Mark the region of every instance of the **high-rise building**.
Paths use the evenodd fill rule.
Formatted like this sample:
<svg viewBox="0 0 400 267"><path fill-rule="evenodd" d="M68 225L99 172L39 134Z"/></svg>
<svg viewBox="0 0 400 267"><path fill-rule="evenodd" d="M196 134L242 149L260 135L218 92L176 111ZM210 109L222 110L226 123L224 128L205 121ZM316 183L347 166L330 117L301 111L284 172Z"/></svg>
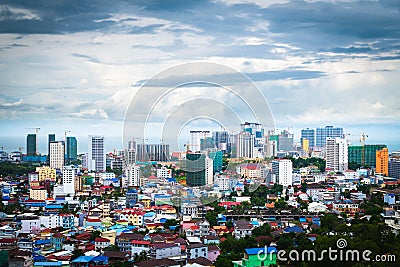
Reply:
<svg viewBox="0 0 400 267"><path fill-rule="evenodd" d="M241 132L246 132L250 133L253 137L254 141L253 146L253 157L258 158L263 158L265 154L265 145L266 141L264 133L264 129L261 124L252 122L246 122L243 124L241 124Z"/></svg>
<svg viewBox="0 0 400 267"><path fill-rule="evenodd" d="M133 139L131 139L128 143L128 148L124 150L124 160L125 164L129 164L136 163L136 141Z"/></svg>
<svg viewBox="0 0 400 267"><path fill-rule="evenodd" d="M50 167L53 168L58 169L62 169L64 165L65 161L65 146L64 141L54 141L50 143L50 155L49 153Z"/></svg>
<svg viewBox="0 0 400 267"><path fill-rule="evenodd" d="M48 134L48 154L47 154L49 158L50 152L50 143L55 141L55 134Z"/></svg>
<svg viewBox="0 0 400 267"><path fill-rule="evenodd" d="M378 173L388 176L389 172L389 165L388 167L389 161L389 153L388 148L384 148L380 150L377 150L376 153L376 173Z"/></svg>
<svg viewBox="0 0 400 267"><path fill-rule="evenodd" d="M400 157L391 157L388 164L388 173L389 177L391 177L395 178L400 179Z"/></svg>
<svg viewBox="0 0 400 267"><path fill-rule="evenodd" d="M152 161L161 162L165 162L169 161L169 145L167 144L137 144L136 156L136 160L142 162Z"/></svg>
<svg viewBox="0 0 400 267"><path fill-rule="evenodd" d="M140 177L141 173L140 170L140 166L133 163L132 164L128 164L125 169L125 174L127 181L127 182L126 186L139 186L140 184Z"/></svg>
<svg viewBox="0 0 400 267"><path fill-rule="evenodd" d="M213 151L209 153L209 157L213 160L213 169L214 173L218 173L222 171L223 159L223 152L221 151Z"/></svg>
<svg viewBox="0 0 400 267"><path fill-rule="evenodd" d="M272 163L272 173L275 177L276 184L277 183L281 185L286 186L292 185L292 174L293 164L291 160L287 159L279 159L277 160L273 160Z"/></svg>
<svg viewBox="0 0 400 267"><path fill-rule="evenodd" d="M69 163L74 162L76 162L77 158L77 141L76 137L72 137L68 136L66 140L67 144L66 145L67 149L66 150L66 158Z"/></svg>
<svg viewBox="0 0 400 267"><path fill-rule="evenodd" d="M315 145L315 130L313 129L306 128L301 130L301 137L300 142L303 144L302 140L305 139L309 140L308 141L308 145L309 149L312 149Z"/></svg>
<svg viewBox="0 0 400 267"><path fill-rule="evenodd" d="M106 160L105 141L104 136L95 136L89 135L88 150L87 162L88 170L99 172L105 171L106 169Z"/></svg>
<svg viewBox="0 0 400 267"><path fill-rule="evenodd" d="M289 133L289 131L285 130L283 130L278 136L278 150L281 151L292 151L293 149L293 134Z"/></svg>
<svg viewBox="0 0 400 267"><path fill-rule="evenodd" d="M76 176L80 171L78 167L70 166L64 166L62 169L62 179L63 189L64 194L68 194L72 196L75 194L75 178Z"/></svg>
<svg viewBox="0 0 400 267"><path fill-rule="evenodd" d="M344 137L343 128L341 128L330 126L325 126L325 128L316 128L316 135L315 146L318 147L325 147L326 145L326 138L331 137L329 138L334 138L339 137L337 138L342 138Z"/></svg>
<svg viewBox="0 0 400 267"><path fill-rule="evenodd" d="M348 168L348 144L346 139L340 138L327 138L326 141L326 168L329 169L333 170L336 172L343 172L347 170Z"/></svg>
<svg viewBox="0 0 400 267"><path fill-rule="evenodd" d="M217 132L212 132L212 137L216 148L224 153L230 153L231 151L231 143L229 137L229 133L225 131L215 131Z"/></svg>
<svg viewBox="0 0 400 267"><path fill-rule="evenodd" d="M36 156L37 154L37 138L36 134L28 134L27 137L27 156Z"/></svg>
<svg viewBox="0 0 400 267"><path fill-rule="evenodd" d="M209 184L213 182L213 164L212 159L208 158L205 154L199 153L186 153L186 159L184 162L184 168L186 171L186 184L189 186L203 186Z"/></svg>
<svg viewBox="0 0 400 267"><path fill-rule="evenodd" d="M306 138L302 138L301 142L302 148L302 150L306 152L307 153L309 152L309 148L310 148L309 144L309 140Z"/></svg>
<svg viewBox="0 0 400 267"><path fill-rule="evenodd" d="M190 131L190 144L186 144L188 145L188 150L192 151L193 152L200 152L201 150L201 139L205 139L207 137L211 137L210 135L210 131Z"/></svg>
<svg viewBox="0 0 400 267"><path fill-rule="evenodd" d="M254 135L249 132L240 132L236 137L236 157L239 158L254 158Z"/></svg>
<svg viewBox="0 0 400 267"><path fill-rule="evenodd" d="M366 166L375 167L376 165L376 151L387 147L386 145L380 144L373 145L371 144L367 144L369 145L359 146L349 146L348 149L348 162Z"/></svg>

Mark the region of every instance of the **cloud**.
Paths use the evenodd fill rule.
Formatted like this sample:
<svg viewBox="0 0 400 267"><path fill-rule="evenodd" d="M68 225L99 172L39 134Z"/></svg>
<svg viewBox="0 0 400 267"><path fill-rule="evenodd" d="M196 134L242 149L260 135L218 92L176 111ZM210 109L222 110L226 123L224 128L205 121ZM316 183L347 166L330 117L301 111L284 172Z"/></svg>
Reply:
<svg viewBox="0 0 400 267"><path fill-rule="evenodd" d="M19 106L24 102L24 98L23 100L22 98L14 102L8 102L4 99L0 98L0 107L2 108L6 108Z"/></svg>

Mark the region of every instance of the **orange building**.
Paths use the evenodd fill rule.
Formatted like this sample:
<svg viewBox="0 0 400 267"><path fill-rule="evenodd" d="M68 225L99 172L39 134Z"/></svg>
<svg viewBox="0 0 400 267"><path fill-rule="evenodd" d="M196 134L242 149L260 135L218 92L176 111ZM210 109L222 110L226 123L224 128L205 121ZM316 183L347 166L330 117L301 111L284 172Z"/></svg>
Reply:
<svg viewBox="0 0 400 267"><path fill-rule="evenodd" d="M376 173L378 173L388 176L388 169L389 155L388 148L384 148L381 150L377 150L376 153Z"/></svg>

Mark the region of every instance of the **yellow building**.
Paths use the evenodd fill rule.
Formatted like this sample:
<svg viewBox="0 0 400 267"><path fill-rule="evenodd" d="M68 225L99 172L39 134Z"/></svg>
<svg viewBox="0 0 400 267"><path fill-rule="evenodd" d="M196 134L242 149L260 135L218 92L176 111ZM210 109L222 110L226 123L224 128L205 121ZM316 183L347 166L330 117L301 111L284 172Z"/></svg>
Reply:
<svg viewBox="0 0 400 267"><path fill-rule="evenodd" d="M110 240L110 244L113 245L115 245L116 233L116 231L115 230L111 230L109 231L105 231L101 233L101 237L106 238Z"/></svg>
<svg viewBox="0 0 400 267"><path fill-rule="evenodd" d="M51 168L48 166L44 166L40 167L36 167L36 172L38 172L39 180L39 181L43 181L48 180L55 181L56 179L56 169L52 168Z"/></svg>
<svg viewBox="0 0 400 267"><path fill-rule="evenodd" d="M307 138L303 138L302 141L302 150L308 153L309 149L309 140Z"/></svg>
<svg viewBox="0 0 400 267"><path fill-rule="evenodd" d="M47 198L47 190L45 189L30 189L30 193L29 198L35 200L46 200Z"/></svg>
<svg viewBox="0 0 400 267"><path fill-rule="evenodd" d="M83 190L83 180L82 175L75 175L74 182L74 186L75 192L79 192Z"/></svg>
<svg viewBox="0 0 400 267"><path fill-rule="evenodd" d="M388 169L389 155L388 148L384 148L381 150L377 150L376 153L376 173L378 173L388 176Z"/></svg>

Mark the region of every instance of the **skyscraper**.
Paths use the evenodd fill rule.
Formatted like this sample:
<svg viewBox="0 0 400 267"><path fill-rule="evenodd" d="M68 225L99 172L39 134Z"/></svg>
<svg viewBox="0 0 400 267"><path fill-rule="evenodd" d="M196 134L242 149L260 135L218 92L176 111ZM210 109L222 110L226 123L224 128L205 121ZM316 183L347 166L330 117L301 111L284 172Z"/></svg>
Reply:
<svg viewBox="0 0 400 267"><path fill-rule="evenodd" d="M209 184L213 182L213 164L212 159L208 158L205 154L199 153L188 153L184 162L184 166L186 171L186 182L188 186L203 186Z"/></svg>
<svg viewBox="0 0 400 267"><path fill-rule="evenodd" d="M400 179L400 158L396 157L391 157L389 161L388 172L389 170L389 177L391 177L395 178Z"/></svg>
<svg viewBox="0 0 400 267"><path fill-rule="evenodd" d="M241 132L246 132L250 133L253 137L254 141L253 142L253 157L258 158L263 158L265 153L265 142L264 129L261 124L252 122L246 122L242 124L241 125Z"/></svg>
<svg viewBox="0 0 400 267"><path fill-rule="evenodd" d="M300 141L302 145L303 143L303 139L307 139L308 141L308 145L309 149L312 149L315 145L315 130L313 129L306 128L301 130L301 137Z"/></svg>
<svg viewBox="0 0 400 267"><path fill-rule="evenodd" d="M206 137L210 137L210 131L190 131L190 144L188 144L188 150L190 150L193 152L200 152L201 150L201 139L205 139Z"/></svg>
<svg viewBox="0 0 400 267"><path fill-rule="evenodd" d="M272 163L272 173L275 177L276 184L277 183L281 185L286 186L292 185L293 180L292 177L292 172L293 164L291 160L285 159L279 159L277 160L273 160Z"/></svg>
<svg viewBox="0 0 400 267"><path fill-rule="evenodd" d="M55 134L48 134L48 154L47 154L49 158L50 152L50 143L55 141Z"/></svg>
<svg viewBox="0 0 400 267"><path fill-rule="evenodd" d="M212 137L216 148L224 153L230 153L231 151L231 145L229 139L229 133L225 131L215 131L217 132L212 132Z"/></svg>
<svg viewBox="0 0 400 267"><path fill-rule="evenodd" d="M281 151L292 151L293 149L293 134L286 130L283 130L278 136L278 150Z"/></svg>
<svg viewBox="0 0 400 267"><path fill-rule="evenodd" d="M88 170L97 171L97 172L101 172L106 170L106 160L105 143L104 136L95 136L89 135L88 150L87 162Z"/></svg>
<svg viewBox="0 0 400 267"><path fill-rule="evenodd" d="M137 144L137 147L136 160L142 162L150 161L165 162L169 161L169 145L167 144Z"/></svg>
<svg viewBox="0 0 400 267"><path fill-rule="evenodd" d="M221 151L213 151L209 153L209 157L213 160L213 169L214 173L217 173L222 171L223 159L223 152Z"/></svg>
<svg viewBox="0 0 400 267"><path fill-rule="evenodd" d="M236 157L239 158L243 157L244 158L254 158L254 135L249 132L240 132L236 137Z"/></svg>
<svg viewBox="0 0 400 267"><path fill-rule="evenodd" d="M75 162L77 159L77 141L76 137L67 137L66 142L67 142L66 147L67 147L66 152L66 157L68 162Z"/></svg>
<svg viewBox="0 0 400 267"><path fill-rule="evenodd" d="M75 177L78 173L80 171L79 168L78 168L71 166L64 166L62 169L62 178L64 194L70 194L72 197L75 193Z"/></svg>
<svg viewBox="0 0 400 267"><path fill-rule="evenodd" d="M329 138L334 138L338 137L339 138L343 138L343 128L338 128L331 126L327 126L324 128L317 128L316 131L316 137L315 146L318 147L325 147L326 145L326 138L331 137Z"/></svg>
<svg viewBox="0 0 400 267"><path fill-rule="evenodd" d="M27 156L36 156L37 154L37 147L36 134L28 134L27 137Z"/></svg>
<svg viewBox="0 0 400 267"><path fill-rule="evenodd" d="M53 168L58 169L62 169L64 165L65 155L65 146L64 141L54 141L50 143L50 155L49 153L50 167Z"/></svg>
<svg viewBox="0 0 400 267"><path fill-rule="evenodd" d="M382 148L384 149L378 150L376 152L376 172L384 175L387 176L389 175L389 165L388 167L389 161L389 153L388 148Z"/></svg>
<svg viewBox="0 0 400 267"><path fill-rule="evenodd" d="M340 138L327 138L326 141L326 168L334 170L336 172L343 172L348 169L348 144L346 139Z"/></svg>

